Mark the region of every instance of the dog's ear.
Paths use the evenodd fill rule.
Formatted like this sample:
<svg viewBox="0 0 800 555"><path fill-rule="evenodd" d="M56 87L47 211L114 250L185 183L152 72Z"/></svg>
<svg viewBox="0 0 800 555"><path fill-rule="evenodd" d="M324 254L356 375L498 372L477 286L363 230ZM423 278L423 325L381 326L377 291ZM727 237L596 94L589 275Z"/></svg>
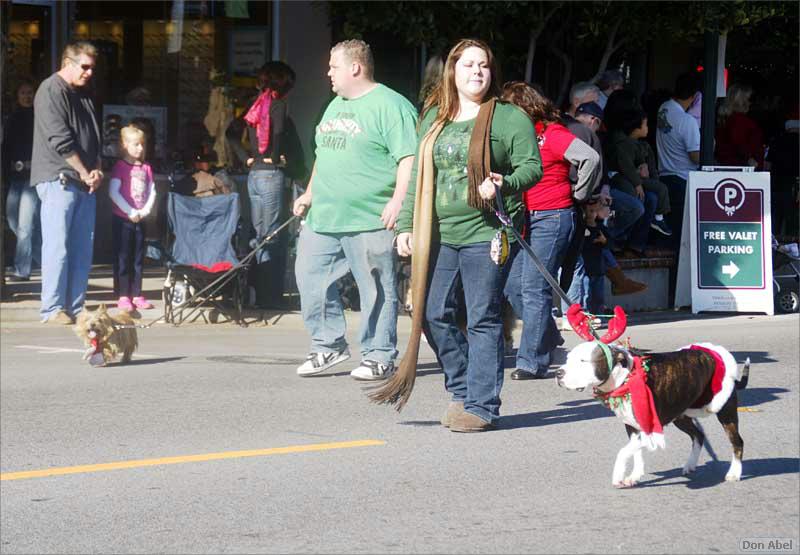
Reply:
<svg viewBox="0 0 800 555"><path fill-rule="evenodd" d="M107 312L107 307L105 303L101 303L98 308L97 311L101 313L103 313Z"/></svg>

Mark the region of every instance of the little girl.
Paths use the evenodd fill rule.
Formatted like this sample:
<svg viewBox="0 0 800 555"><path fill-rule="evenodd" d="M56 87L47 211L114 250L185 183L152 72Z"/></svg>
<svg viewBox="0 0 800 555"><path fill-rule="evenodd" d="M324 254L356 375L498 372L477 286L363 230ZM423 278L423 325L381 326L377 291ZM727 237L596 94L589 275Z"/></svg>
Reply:
<svg viewBox="0 0 800 555"><path fill-rule="evenodd" d="M144 162L145 144L145 134L141 129L128 125L121 130L120 137L123 150L123 158L117 161L112 171L109 192L112 203L112 230L114 257L114 277L119 296L118 309L128 312L138 309L152 309L153 305L142 295L142 275L145 249L142 219L150 213L155 201L156 194L151 167Z"/></svg>

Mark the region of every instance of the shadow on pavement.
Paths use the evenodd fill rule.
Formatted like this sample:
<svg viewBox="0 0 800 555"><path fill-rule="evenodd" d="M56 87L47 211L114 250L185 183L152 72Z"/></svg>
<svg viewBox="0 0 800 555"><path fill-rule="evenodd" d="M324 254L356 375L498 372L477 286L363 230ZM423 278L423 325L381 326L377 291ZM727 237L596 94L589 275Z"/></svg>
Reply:
<svg viewBox="0 0 800 555"><path fill-rule="evenodd" d="M780 399L778 394L790 392L789 390L782 388L745 388L747 389L737 391L738 403L739 407L744 407L755 406Z"/></svg>
<svg viewBox="0 0 800 555"><path fill-rule="evenodd" d="M501 417L498 422L498 429L511 429L546 426L600 418L614 417L613 413L597 402L591 399L587 400L562 403L558 405L565 408L505 416Z"/></svg>
<svg viewBox="0 0 800 555"><path fill-rule="evenodd" d="M722 461L708 461L689 476L683 476L681 467L663 472L652 472L657 478L640 483L637 487L642 488L685 485L689 489L703 489L723 484L730 465L729 459ZM742 463L742 481L784 474L796 474L800 469L800 459L794 458L779 457L770 459L744 459Z"/></svg>
<svg viewBox="0 0 800 555"><path fill-rule="evenodd" d="M118 368L121 369L130 366L138 366L147 365L170 362L184 359L185 357L181 356L177 357L149 358L147 359L134 359L127 363L116 362L108 365L103 368L110 369L114 369Z"/></svg>
<svg viewBox="0 0 800 555"><path fill-rule="evenodd" d="M739 364L743 364L745 360L749 357L752 364L778 362L777 360L769 356L769 352L763 351L730 351L731 353Z"/></svg>

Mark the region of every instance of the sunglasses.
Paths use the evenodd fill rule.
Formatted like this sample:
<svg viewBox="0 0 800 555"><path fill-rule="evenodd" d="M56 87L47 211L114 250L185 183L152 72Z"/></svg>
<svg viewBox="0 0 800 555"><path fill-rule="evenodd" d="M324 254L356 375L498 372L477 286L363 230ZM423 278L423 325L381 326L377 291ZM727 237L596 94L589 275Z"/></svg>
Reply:
<svg viewBox="0 0 800 555"><path fill-rule="evenodd" d="M95 69L95 64L79 64L79 61L73 58L69 58L75 65L79 65L84 72Z"/></svg>

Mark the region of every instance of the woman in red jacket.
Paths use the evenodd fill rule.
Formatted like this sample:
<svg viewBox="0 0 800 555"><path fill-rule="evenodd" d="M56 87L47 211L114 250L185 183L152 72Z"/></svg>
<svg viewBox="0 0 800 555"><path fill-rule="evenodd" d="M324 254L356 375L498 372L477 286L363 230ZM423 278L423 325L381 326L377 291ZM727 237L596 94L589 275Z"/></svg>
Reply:
<svg viewBox="0 0 800 555"><path fill-rule="evenodd" d="M576 204L585 201L600 169L600 156L592 147L576 137L562 124L560 114L551 101L533 87L523 82L511 82L504 86L502 99L521 108L534 123L541 157L543 174L540 181L525 191L523 197L527 211L527 236L532 249L551 275L556 276L576 225ZM517 252L511 266L505 292L515 312L524 322L516 363L517 369L509 376L515 380L541 379L547 376L553 350L564 342L552 316L552 289L526 253ZM573 166L577 169L577 183L573 186L568 177Z"/></svg>
<svg viewBox="0 0 800 555"><path fill-rule="evenodd" d="M726 98L719 110L716 137L716 159L721 165L742 166L754 166L762 169L764 154L763 133L754 119L746 115L750 108L750 102L753 89L745 85L733 84L728 89Z"/></svg>

